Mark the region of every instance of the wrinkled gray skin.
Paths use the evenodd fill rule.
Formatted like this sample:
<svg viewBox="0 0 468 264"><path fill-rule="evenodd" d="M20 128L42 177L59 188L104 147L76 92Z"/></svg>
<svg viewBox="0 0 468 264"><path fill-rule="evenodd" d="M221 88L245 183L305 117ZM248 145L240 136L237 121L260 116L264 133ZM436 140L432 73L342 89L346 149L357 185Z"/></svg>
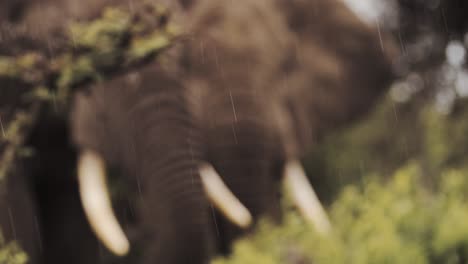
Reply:
<svg viewBox="0 0 468 264"><path fill-rule="evenodd" d="M285 161L292 159L301 158L326 131L347 123L367 110L386 87L393 76L388 61L389 46L382 50L377 32L364 25L339 2L330 0L254 0L232 1L201 0L197 1L183 1L183 8L177 10L177 15L189 34L188 38L168 52L172 64L160 66L155 63L76 93L70 118L71 140L77 151L91 149L100 153L127 190L128 200L115 204L122 224L131 241L134 251L126 261L133 263L206 263L216 251L217 242L224 251L233 239L243 232L219 216L214 224L210 206L202 190L197 168L201 161L208 161L213 165L233 192L252 213L255 219L264 214L280 221L279 198L279 186ZM54 6L60 5L64 16L84 18L93 17L107 1L92 1L73 7L70 1L57 2L49 0L24 20L33 21L41 11L54 13ZM85 238L76 241L76 248L93 245L89 229L81 226ZM47 36L61 18L53 15L41 31ZM129 204L130 217L119 209L120 204ZM98 263L100 257L95 251L87 255L96 257L85 263ZM83 225L81 219L75 226Z"/></svg>

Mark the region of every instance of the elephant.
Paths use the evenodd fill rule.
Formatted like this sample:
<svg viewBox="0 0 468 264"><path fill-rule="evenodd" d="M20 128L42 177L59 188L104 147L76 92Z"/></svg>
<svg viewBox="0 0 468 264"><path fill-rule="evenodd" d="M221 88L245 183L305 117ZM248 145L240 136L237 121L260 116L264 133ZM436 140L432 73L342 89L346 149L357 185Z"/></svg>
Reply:
<svg viewBox="0 0 468 264"><path fill-rule="evenodd" d="M53 131L62 131L56 158L65 161L59 169L34 163L35 170L45 181L36 182L42 233L49 235L42 239L49 252L61 252L65 256L49 257L49 264L63 262L71 247L60 248L60 240L71 226L81 238L75 241L80 253L72 259L78 263L98 263L100 258L96 239L91 230L109 251L120 256L131 255L115 262L142 263L207 263L220 247L226 253L231 242L262 216L268 216L280 222L280 187L284 179L293 188L294 198L301 212L325 233L330 227L298 162L323 134L354 119L369 109L394 77L389 59L392 49L378 32L359 21L340 1L272 0L245 0L236 3L207 0L182 1L168 1L181 19L186 37L166 52L171 62L168 66L156 61L75 91L68 122L63 122ZM69 1L46 0L40 5L31 1L21 1L26 9L23 15L6 15L12 21L22 20L29 26L46 14L51 18L38 25L40 34L33 43L41 49L53 50L62 43L48 40L70 20L86 20L96 16L105 5L115 4L132 8L127 1L86 1L78 6ZM122 203L128 205L131 216L126 215L109 196L107 175L124 183L127 196ZM30 139L41 155L48 156L43 140L52 124L43 124ZM60 195L47 196L50 185L55 191L65 186ZM211 204L219 210L219 215L213 216ZM71 177L65 181L57 176L62 173ZM58 197L64 198L65 206L57 202ZM10 44L6 41L0 44L0 50ZM16 53L17 46L8 53Z"/></svg>
<svg viewBox="0 0 468 264"><path fill-rule="evenodd" d="M193 177L202 180L197 191L202 195L203 179L209 175L218 174L245 208L238 206L239 211L231 214L225 209L229 206L211 198L209 189L206 196L224 213L228 215L229 221L217 221L216 226L220 235L221 247L225 250L233 239L241 234L246 222L256 221L260 216L267 215L275 219L281 219L279 190L283 178L293 189L294 197L301 212L325 233L330 227L311 187L298 190L299 186L308 185L298 161L326 130L348 122L368 110L394 77L390 61L393 46L381 46L387 43L377 31L366 26L338 1L323 1L318 3L311 1L245 1L241 4L209 1L196 1L189 5L187 17L187 26L190 37L181 44L178 51L176 77L181 86L179 103L185 103L186 116L196 124L183 138L187 138L198 147L190 147L202 169L198 169L195 163L191 169L200 172ZM100 97L103 105L112 105L112 101L119 102L120 110L107 109L109 128L98 142L120 142L124 145L140 145L114 139L109 133L116 130L129 134L127 126L138 128L134 121L116 125L124 119L124 112L133 110L110 93ZM87 135L78 137L77 145L92 149L99 149L95 144L83 144L84 138L96 138L104 128L97 129L98 125L88 126L78 122L73 130L83 129ZM137 166L125 164L139 156L138 149L125 158L113 156L120 152L120 147L114 146L111 151L99 151L103 157L113 157L106 163L118 163L130 168ZM146 98L145 104L148 109L157 104ZM311 16L306 11L315 9L324 11ZM214 239L207 235L205 243L212 244ZM199 208L207 207L208 201L198 203ZM80 108L94 109L91 103ZM117 115L120 119L116 122L111 116ZM206 209L204 217L211 217ZM367 76L370 71L377 71L371 76ZM161 132L160 137L169 137ZM153 186L150 190L160 190ZM165 71L162 75L171 75ZM154 97L166 97L162 94ZM74 119L79 119L79 112ZM343 32L337 36L336 31ZM170 131L181 131L174 128ZM189 134L196 136L190 139ZM250 216L245 213L246 208Z"/></svg>

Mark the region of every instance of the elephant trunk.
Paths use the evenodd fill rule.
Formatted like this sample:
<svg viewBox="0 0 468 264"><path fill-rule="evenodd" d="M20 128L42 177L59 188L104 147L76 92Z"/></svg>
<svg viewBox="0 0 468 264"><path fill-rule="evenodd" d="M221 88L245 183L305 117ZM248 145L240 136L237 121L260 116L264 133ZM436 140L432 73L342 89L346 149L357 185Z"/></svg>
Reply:
<svg viewBox="0 0 468 264"><path fill-rule="evenodd" d="M131 240L132 247L138 252L142 252L140 263L207 263L212 253L211 219L198 170L200 162L200 152L198 132L184 101L183 92L184 88L176 81L156 67L148 67L138 73L128 74L93 88L89 95L77 95L72 118L74 140L82 152L89 149L99 153L108 164L118 168L127 178L136 195L132 201L136 205L135 235Z"/></svg>
<svg viewBox="0 0 468 264"><path fill-rule="evenodd" d="M198 163L188 155L184 157L178 156L165 160L163 164L150 164L142 166L142 175L152 175L141 180L141 197L138 207L140 213L139 217L141 221L145 251L146 252L143 263L179 263L189 263L194 260L198 263L206 263L212 252L212 246L211 242L212 236L210 226L211 224L207 201L204 195L197 169Z"/></svg>
<svg viewBox="0 0 468 264"><path fill-rule="evenodd" d="M124 160L130 160L128 166L128 175L135 175L135 181L139 187L136 199L139 223L144 254L142 263L207 263L212 251L211 219L209 214L208 205L201 183L198 168L200 161L200 151L198 131L186 107L186 103L181 95L183 88L174 83L164 84L160 79L149 82L143 80L142 84L158 85L157 93L141 94L141 97L129 112L129 123L132 127L131 135L128 140L132 149L130 156Z"/></svg>

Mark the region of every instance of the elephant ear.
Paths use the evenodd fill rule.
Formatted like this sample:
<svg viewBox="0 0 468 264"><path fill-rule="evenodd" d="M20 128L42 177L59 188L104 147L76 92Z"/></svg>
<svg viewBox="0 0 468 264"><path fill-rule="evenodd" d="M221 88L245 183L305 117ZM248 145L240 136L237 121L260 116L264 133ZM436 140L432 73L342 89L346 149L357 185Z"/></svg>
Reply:
<svg viewBox="0 0 468 264"><path fill-rule="evenodd" d="M395 76L393 72L390 58L397 54L394 44L379 28L372 28L361 21L340 1L330 0L324 1L288 0L282 0L278 2L286 17L290 30L294 32L296 45L288 61L285 65L286 72L285 79L280 81L282 87L278 89L289 117L291 129L287 138L293 138L292 142L287 142L288 151L297 156L304 155L307 151L324 133L350 122L369 110L379 96L388 88L390 83Z"/></svg>

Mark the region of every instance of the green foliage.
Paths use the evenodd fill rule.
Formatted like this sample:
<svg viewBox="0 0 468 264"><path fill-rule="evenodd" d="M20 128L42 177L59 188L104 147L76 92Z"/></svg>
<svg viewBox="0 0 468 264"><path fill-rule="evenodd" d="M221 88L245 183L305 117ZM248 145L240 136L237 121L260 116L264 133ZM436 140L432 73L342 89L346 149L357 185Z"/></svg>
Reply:
<svg viewBox="0 0 468 264"><path fill-rule="evenodd" d="M144 39L135 39L130 49L128 54L130 60L140 60L146 57L147 55L159 50L163 49L167 47L171 44L171 40L169 36L159 33L161 32L157 32L152 35Z"/></svg>
<svg viewBox="0 0 468 264"><path fill-rule="evenodd" d="M101 19L88 23L78 23L72 24L70 28L71 36L74 45L78 47L91 49L96 51L105 52L121 45L131 25L131 16L127 12L114 8L110 8L105 10L101 18Z"/></svg>
<svg viewBox="0 0 468 264"><path fill-rule="evenodd" d="M21 75L23 72L28 71L32 68L33 68L37 61L37 59L36 55L32 53L30 53L14 58L4 56L0 56L0 75L13 77L17 75Z"/></svg>
<svg viewBox="0 0 468 264"><path fill-rule="evenodd" d="M5 149L2 156L0 156L0 194L4 191L2 188L3 181L5 181L9 171L13 165L16 156L23 148L20 147L24 144L25 136L24 138L25 133L24 130L27 130L33 121L32 116L22 111L18 111L15 118L4 132L3 140L10 144Z"/></svg>
<svg viewBox="0 0 468 264"><path fill-rule="evenodd" d="M53 64L62 65L56 85L58 89L58 100L66 100L70 88L87 80L100 81L110 71L121 68L126 68L139 63L170 46L179 33L173 24L168 22L163 23L155 22L163 17L169 16L168 10L163 10L160 6L149 5L148 9L155 21L144 21L143 17L133 16L117 8L106 8L100 19L85 23L75 23L70 26L70 37L75 53L65 54Z"/></svg>
<svg viewBox="0 0 468 264"><path fill-rule="evenodd" d="M452 170L444 172L440 178L439 187L435 190L422 187L423 175L420 164L410 163L398 170L388 182L384 182L372 175L363 187L351 186L344 188L339 197L330 208L330 214L334 228L333 233L328 236L320 236L294 211L288 210L283 225L276 227L266 222L261 223L256 234L235 244L233 257L226 259L217 259L213 264L260 263L270 264L289 263L340 264L344 263L361 264L400 264L445 264L466 263L468 254L468 171Z"/></svg>
<svg viewBox="0 0 468 264"><path fill-rule="evenodd" d="M313 183L317 187L319 196L327 202L331 202L340 190L348 184L361 182L366 174L378 173L384 177L390 175L394 170L403 165L408 159L417 157L424 145L423 138L420 133L423 133L422 125L419 119L419 108L403 105L397 105L388 98L380 102L376 109L361 121L354 124L350 127L337 133L332 133L326 136L322 144L316 146L305 160L306 169Z"/></svg>
<svg viewBox="0 0 468 264"><path fill-rule="evenodd" d="M447 167L452 167L463 168L467 166L468 162L468 149L465 147L468 146L468 139L467 135L468 127L468 102L465 100L457 100L456 109L450 115L446 116L438 114L430 108L426 108L421 117L424 128L425 143L423 154L427 164L429 166L428 170L437 171Z"/></svg>
<svg viewBox="0 0 468 264"><path fill-rule="evenodd" d="M69 40L53 58L47 58L45 54L41 54L37 51L25 50L21 55L16 57L0 56L0 80L15 80L19 85L6 85L12 89L17 89L16 93L5 93L14 94L20 98L10 98L12 102L19 102L14 111L5 111L9 116L2 116L2 131L6 131L6 135L0 134L0 192L2 182L13 167L18 153L23 150L24 139L37 120L39 110L45 105L52 109L53 115L67 109L71 89L91 81L95 82L108 78L114 73L126 71L150 60L174 43L181 33L180 29L171 21L169 10L159 5L145 3L137 10L131 14L116 7L109 7L104 10L102 15L91 21L81 22L71 21L67 34L63 33Z"/></svg>
<svg viewBox="0 0 468 264"><path fill-rule="evenodd" d="M66 96L69 87L88 79L98 79L98 69L114 66L121 59L124 42L129 35L129 31L131 26L131 16L127 13L115 8L107 8L104 12L101 18L88 23L75 23L70 26L70 38L75 49L80 50L86 50L86 53L75 58L71 54L67 54L62 57L61 62L66 66L62 69L57 82L57 86L59 90L59 97Z"/></svg>
<svg viewBox="0 0 468 264"><path fill-rule="evenodd" d="M466 134L468 130L468 104L466 100L458 99L454 111L448 115L437 112L427 101L421 101L397 104L388 97L378 104L377 109L361 120L350 127L337 133L331 133L325 138L323 143L315 147L313 151L305 160L306 169L318 191L319 196L326 202L331 202L345 185L352 184L358 184L363 181L365 175L377 174L383 177L390 177L395 170L404 165L410 160L418 161L425 173L424 177L427 184L434 183L445 168L465 168L468 163L468 138Z"/></svg>
<svg viewBox="0 0 468 264"><path fill-rule="evenodd" d="M0 56L0 78L17 80L32 86L30 95L38 95L43 97L45 87L57 94L53 100L66 105L70 89L90 81L96 82L109 77L112 73L128 70L133 67L143 64L173 44L182 33L180 29L170 20L170 13L168 9L156 4L144 3L132 14L117 7L106 7L101 16L91 21L82 22L70 21L70 26L62 33L67 40L52 59L38 51L30 50L24 50L21 56L14 57Z"/></svg>
<svg viewBox="0 0 468 264"><path fill-rule="evenodd" d="M0 264L23 264L27 263L28 259L27 255L23 252L15 242L13 242L6 244L0 232Z"/></svg>

